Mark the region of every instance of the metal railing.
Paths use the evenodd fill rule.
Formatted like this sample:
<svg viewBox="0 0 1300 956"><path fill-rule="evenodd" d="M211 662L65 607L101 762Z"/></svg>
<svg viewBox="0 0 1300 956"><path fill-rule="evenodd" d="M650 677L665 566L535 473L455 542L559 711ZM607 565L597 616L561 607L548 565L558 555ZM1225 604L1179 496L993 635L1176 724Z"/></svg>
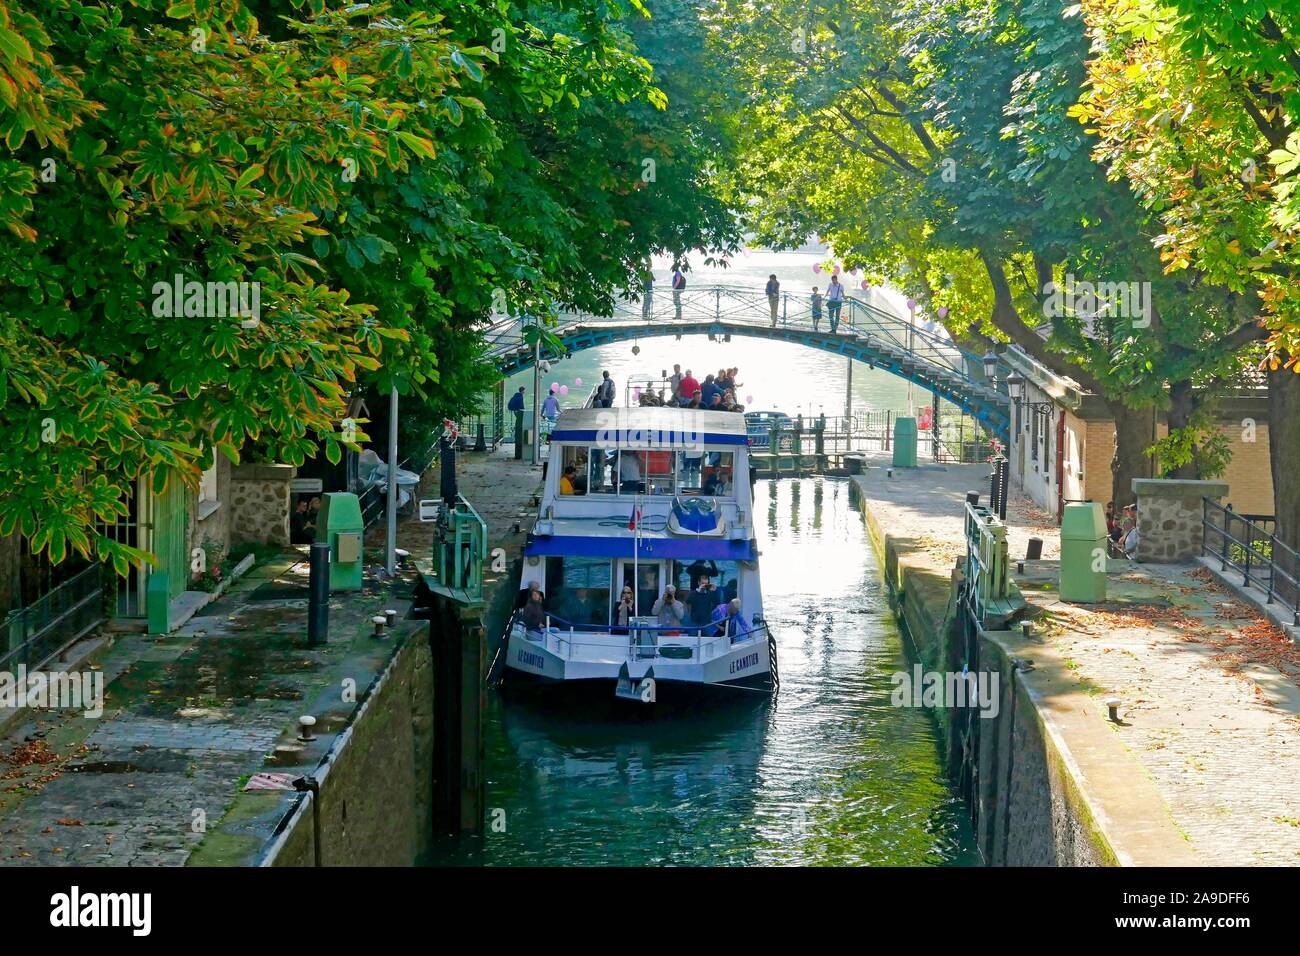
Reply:
<svg viewBox="0 0 1300 956"><path fill-rule="evenodd" d="M30 606L11 612L0 625L0 671L13 672L20 664L30 670L41 666L68 646L87 634L104 620L102 565L96 563L41 597Z"/></svg>
<svg viewBox="0 0 1300 956"><path fill-rule="evenodd" d="M387 492L387 482L367 486L358 496L364 526L367 531L384 518ZM399 461L398 469L410 471L421 476L437 461L440 455L439 437L435 437L428 443L419 447L416 451ZM413 490L412 501L418 496Z"/></svg>
<svg viewBox="0 0 1300 956"><path fill-rule="evenodd" d="M652 324L664 328L676 323L722 322L797 329L821 333L874 337L888 351L917 359L968 381L985 383L982 359L959 348L938 323L914 321L887 311L855 295L847 294L837 328L832 333L825 301L819 323L813 323L811 295L799 293L780 293L777 299L777 317L773 322L770 299L762 289L721 286L711 286L682 292L679 309L670 293L656 291L647 298L619 301L610 317L561 312L551 329L558 332L575 325L621 325ZM522 348L526 317L504 317L484 330L489 356L501 356Z"/></svg>
<svg viewBox="0 0 1300 956"><path fill-rule="evenodd" d="M1202 553L1221 561L1221 571L1233 570L1242 575L1244 587L1255 586L1266 592L1266 603L1280 602L1292 615L1293 623L1300 626L1300 555L1277 537L1275 531L1266 530L1265 524L1276 526L1273 516L1241 514L1233 511L1230 504L1225 507L1207 497L1203 499L1202 540Z"/></svg>
<svg viewBox="0 0 1300 956"><path fill-rule="evenodd" d="M591 625L574 623L548 612L543 629L525 629L526 638L536 643L552 639L558 655L572 660L574 649L591 648L598 653L613 654L621 650L618 644L579 640L579 636L585 633L628 637L626 655L635 659L690 660L699 663L715 658L735 645L752 640L768 640L769 630L765 621L749 623L744 631L734 630L730 617L722 622L699 625L662 626L633 623L626 625ZM690 657L684 658L662 652L682 647L690 652ZM508 635L520 621L521 611L516 611L507 628ZM680 643L661 645L657 639L661 636L674 639Z"/></svg>

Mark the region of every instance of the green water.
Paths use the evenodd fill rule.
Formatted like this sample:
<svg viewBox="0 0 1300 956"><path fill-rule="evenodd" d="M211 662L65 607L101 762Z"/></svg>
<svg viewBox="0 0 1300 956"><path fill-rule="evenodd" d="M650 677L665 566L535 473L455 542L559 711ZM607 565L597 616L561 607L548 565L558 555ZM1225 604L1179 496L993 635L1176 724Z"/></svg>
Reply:
<svg viewBox="0 0 1300 956"><path fill-rule="evenodd" d="M971 865L978 861L964 806L945 783L931 717L923 711L890 706L890 674L906 667L902 642L846 480L816 479L756 483L755 494L766 615L778 639L782 688L775 702L754 694L686 709L573 699L562 689L544 696L490 695L486 730L488 834L445 851L436 862L476 865Z"/></svg>

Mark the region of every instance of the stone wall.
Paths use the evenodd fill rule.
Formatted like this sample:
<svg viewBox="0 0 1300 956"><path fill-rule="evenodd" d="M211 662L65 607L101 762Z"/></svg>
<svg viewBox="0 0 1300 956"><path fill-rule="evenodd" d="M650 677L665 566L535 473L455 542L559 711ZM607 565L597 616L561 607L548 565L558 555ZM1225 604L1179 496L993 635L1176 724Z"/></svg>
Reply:
<svg viewBox="0 0 1300 956"><path fill-rule="evenodd" d="M314 772L319 782L319 806L314 809L306 796L278 839L270 846L262 862L272 866L313 866L315 857L313 812L320 813L321 866L411 866L425 861L432 847L433 781L433 677L427 628L420 628L400 648L351 725L332 750L328 763Z"/></svg>
<svg viewBox="0 0 1300 956"><path fill-rule="evenodd" d="M1157 563L1172 563L1192 561L1201 554L1202 544L1203 498L1208 497L1220 505L1229 488L1226 482L1188 480L1134 479L1132 488L1137 500L1139 542L1136 560Z"/></svg>
<svg viewBox="0 0 1300 956"><path fill-rule="evenodd" d="M276 464L252 464L235 467L230 475L230 541L232 545L247 543L289 545L290 484L297 470L291 466Z"/></svg>

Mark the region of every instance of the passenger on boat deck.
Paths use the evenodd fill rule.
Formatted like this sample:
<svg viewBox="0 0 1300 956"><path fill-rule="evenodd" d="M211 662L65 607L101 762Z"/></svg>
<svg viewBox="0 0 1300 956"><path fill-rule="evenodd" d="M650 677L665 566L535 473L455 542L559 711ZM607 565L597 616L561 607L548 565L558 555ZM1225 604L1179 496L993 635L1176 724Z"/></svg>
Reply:
<svg viewBox="0 0 1300 956"><path fill-rule="evenodd" d="M534 632L540 632L544 625L546 616L543 600L543 594L539 591L535 590L530 592L529 598L521 614L521 618L527 631Z"/></svg>
<svg viewBox="0 0 1300 956"><path fill-rule="evenodd" d="M573 465L565 466L563 474L560 480L560 495L574 495L576 492L574 483L576 475L576 469Z"/></svg>
<svg viewBox="0 0 1300 956"><path fill-rule="evenodd" d="M524 608L528 603L532 593L541 591L540 583L536 581L530 581L525 587L520 589L518 593L515 605L516 610Z"/></svg>
<svg viewBox="0 0 1300 956"><path fill-rule="evenodd" d="M685 620L686 609L683 603L676 598L676 588L672 585L667 585L663 595L655 603L652 610L658 617L658 623L661 628L678 628ZM664 633L676 633L671 630Z"/></svg>
<svg viewBox="0 0 1300 956"><path fill-rule="evenodd" d="M689 593L686 602L689 613L689 620L691 625L697 628L707 627L711 622L714 609L722 603L722 597L719 591L711 582L709 575L705 574L700 576L698 586Z"/></svg>
<svg viewBox="0 0 1300 956"><path fill-rule="evenodd" d="M706 562L702 559L697 559L686 568L690 584L690 590L694 591L699 587L701 578L714 576L719 574L719 570L715 562L711 560Z"/></svg>
<svg viewBox="0 0 1300 956"><path fill-rule="evenodd" d="M742 639L750 633L752 629L741 612L741 604L739 599L733 599L722 607L727 608L726 627L730 630L732 643Z"/></svg>
<svg viewBox="0 0 1300 956"><path fill-rule="evenodd" d="M631 620L635 613L635 601L631 586L625 586L621 593L619 601L615 609L615 622L617 626L611 629L613 633L619 634L626 633Z"/></svg>

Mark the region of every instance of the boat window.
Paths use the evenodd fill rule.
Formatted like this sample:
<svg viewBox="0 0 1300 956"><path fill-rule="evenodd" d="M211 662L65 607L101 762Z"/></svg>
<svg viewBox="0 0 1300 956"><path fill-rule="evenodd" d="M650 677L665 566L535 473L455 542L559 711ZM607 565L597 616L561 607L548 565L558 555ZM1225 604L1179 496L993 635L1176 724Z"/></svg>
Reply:
<svg viewBox="0 0 1300 956"><path fill-rule="evenodd" d="M693 450L677 452L678 494L689 495L727 496L734 495L734 452Z"/></svg>
<svg viewBox="0 0 1300 956"><path fill-rule="evenodd" d="M558 485L560 495L582 495L586 493L588 482L588 448L567 446L562 449L561 474Z"/></svg>
<svg viewBox="0 0 1300 956"><path fill-rule="evenodd" d="M630 561L623 561L621 587L633 587L637 597L637 609L642 616L651 615L655 601L660 597L662 591L660 581L660 567L658 562L640 562L636 564L634 576L634 563Z"/></svg>
<svg viewBox="0 0 1300 956"><path fill-rule="evenodd" d="M615 494L617 489L617 451L613 448L592 447L588 451L587 492L591 494Z"/></svg>
<svg viewBox="0 0 1300 956"><path fill-rule="evenodd" d="M674 453L666 449L644 451L631 451L625 450L620 453L620 494L674 495Z"/></svg>
<svg viewBox="0 0 1300 956"><path fill-rule="evenodd" d="M607 626L609 621L610 589L610 567L608 559L600 559L573 557L552 557L548 559L546 609L553 616L574 624Z"/></svg>
<svg viewBox="0 0 1300 956"><path fill-rule="evenodd" d="M702 576L708 575L712 584L718 587L728 601L737 596L739 584L738 577L738 562L732 560L699 559L692 561L673 561L673 582L677 589L685 593L698 587Z"/></svg>

